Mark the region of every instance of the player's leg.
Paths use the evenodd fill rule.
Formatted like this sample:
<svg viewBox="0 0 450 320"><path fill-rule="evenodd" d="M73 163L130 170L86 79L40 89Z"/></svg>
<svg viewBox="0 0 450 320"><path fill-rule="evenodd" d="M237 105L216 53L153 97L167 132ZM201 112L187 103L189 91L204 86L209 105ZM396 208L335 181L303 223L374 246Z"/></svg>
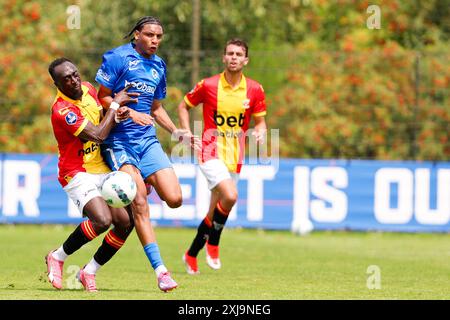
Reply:
<svg viewBox="0 0 450 320"><path fill-rule="evenodd" d="M133 145L128 144L124 145L117 143L113 145L102 144L102 155L109 166L114 170L119 170L129 173L135 181L137 186L137 191L136 196L131 205L131 209L133 214L134 223L138 237L150 262L158 277L158 285L161 290L166 291L173 289L177 286L176 282L171 279L170 275L162 261L153 228L150 222L149 207L147 197L147 187L144 182L142 176L146 177L152 174L159 169L172 166L166 156L167 162L166 166L161 168L161 163L149 151L153 145L160 147L158 139L147 139L143 144Z"/></svg>
<svg viewBox="0 0 450 320"><path fill-rule="evenodd" d="M200 224L197 229L197 233L191 245L187 251L183 256L183 260L185 264L188 273L194 275L199 273L197 258L199 252L204 246L207 242L212 224L213 213L219 199L219 194L213 190L211 193L210 205L209 210L207 214Z"/></svg>
<svg viewBox="0 0 450 320"><path fill-rule="evenodd" d="M176 208L181 206L182 202L182 193L178 178L174 171L171 163L157 139L153 139L147 143L143 149L141 159L139 166L142 175L145 179L146 183L151 185L156 191L161 199L171 208Z"/></svg>
<svg viewBox="0 0 450 320"><path fill-rule="evenodd" d="M180 206L182 201L181 190L178 180L173 170L171 162L163 151L159 142L156 138L147 140L145 144L142 148L140 154L139 168L141 172L141 176L145 178L145 184L149 184L153 186L162 200L166 202L168 206L174 208ZM144 245L145 252L158 276L158 284L161 290L166 291L173 289L178 285L172 278L164 265L161 257L160 250L155 240Z"/></svg>
<svg viewBox="0 0 450 320"><path fill-rule="evenodd" d="M177 208L181 206L182 202L182 196L181 189L178 178L174 172L173 168L165 168L157 171L145 179L145 182L153 186L161 200L165 201L167 205L171 208Z"/></svg>
<svg viewBox="0 0 450 320"><path fill-rule="evenodd" d="M149 243L155 242L156 240L153 228L150 222L149 207L147 199L147 192L145 184L141 176L140 171L136 167L132 165L126 164L121 167L120 170L126 172L131 175L136 183L137 187L136 197L130 205L137 234L140 241L143 246Z"/></svg>
<svg viewBox="0 0 450 320"><path fill-rule="evenodd" d="M176 288L177 284L171 277L163 262L152 225L150 221L149 208L147 197L147 189L140 172L137 168L131 165L124 165L119 170L129 173L135 181L137 185L137 194L131 205L131 209L133 213L135 228L146 255L158 278L158 285L161 290L166 291Z"/></svg>
<svg viewBox="0 0 450 320"><path fill-rule="evenodd" d="M97 291L95 276L98 270L112 258L118 250L122 247L131 231L133 230L133 220L131 214L124 208L110 208L114 228L109 231L104 238L102 243L92 259L80 271L77 276L87 291Z"/></svg>
<svg viewBox="0 0 450 320"><path fill-rule="evenodd" d="M216 269L220 268L220 262L218 254L218 244L221 232L231 209L236 201L237 195L236 185L233 180L228 169L221 159L213 159L201 164L200 168L208 183L208 187L211 191L211 197L209 210L205 218L200 224L197 230L197 233L188 251L183 256L183 260L186 265L188 273L193 274L198 273L197 256L207 241L207 264ZM213 237L213 244L210 244L209 237ZM219 211L224 213L216 214ZM221 211L217 208L222 208Z"/></svg>
<svg viewBox="0 0 450 320"><path fill-rule="evenodd" d="M77 206L82 213L89 218L81 223L58 249L52 251L46 256L45 260L47 264L48 277L53 286L58 289L62 289L62 278L63 266L65 259L76 251L88 242L92 240L108 229L111 223L111 215L108 207L98 191L95 181L95 176L85 173L78 173L64 189Z"/></svg>
<svg viewBox="0 0 450 320"><path fill-rule="evenodd" d="M139 157L132 145L123 145L118 142L113 145L105 144L101 144L102 155L105 161L112 170L118 170L126 172L131 175L136 183L137 189L136 197L130 206L132 211L135 228L142 245L156 240L149 219L149 208L147 200L147 191L139 169Z"/></svg>
<svg viewBox="0 0 450 320"><path fill-rule="evenodd" d="M206 256L207 264L212 268L216 270L221 268L221 263L219 257L219 245L221 234L228 218L230 212L237 200L237 190L235 182L231 179L227 179L220 182L213 190L218 196L218 200L212 211L212 226L210 230L206 246ZM211 214L209 211L209 215L211 218Z"/></svg>

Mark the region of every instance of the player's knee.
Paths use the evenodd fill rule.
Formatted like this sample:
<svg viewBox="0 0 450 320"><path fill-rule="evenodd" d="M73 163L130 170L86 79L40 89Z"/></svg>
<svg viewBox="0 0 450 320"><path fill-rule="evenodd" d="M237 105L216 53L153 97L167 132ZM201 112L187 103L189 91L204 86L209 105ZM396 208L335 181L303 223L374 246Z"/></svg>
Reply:
<svg viewBox="0 0 450 320"><path fill-rule="evenodd" d="M132 219L131 220L129 216L124 216L117 219L113 223L116 228L119 228L126 231L128 233L130 233L134 226L134 223ZM128 231L129 230L131 231Z"/></svg>
<svg viewBox="0 0 450 320"><path fill-rule="evenodd" d="M171 208L177 208L181 206L182 204L182 194L180 186L169 189L171 190L166 190L160 194L159 195L162 200Z"/></svg>
<svg viewBox="0 0 450 320"><path fill-rule="evenodd" d="M230 191L226 193L221 197L221 203L222 203L228 207L231 207L236 203L238 195L237 192L233 191Z"/></svg>
<svg viewBox="0 0 450 320"><path fill-rule="evenodd" d="M125 230L126 235L128 236L133 231L134 227L134 223L131 219L129 226L128 224Z"/></svg>
<svg viewBox="0 0 450 320"><path fill-rule="evenodd" d="M114 225L115 228L114 229L116 233L122 240L126 240L129 235L132 231L134 227L134 224L131 220L131 223L118 225Z"/></svg>
<svg viewBox="0 0 450 320"><path fill-rule="evenodd" d="M179 195L175 195L166 199L166 201L167 205L171 208L177 208L181 206L182 204L182 197L180 193Z"/></svg>
<svg viewBox="0 0 450 320"><path fill-rule="evenodd" d="M124 226L124 227L127 231L127 233L131 233L131 231L132 231L134 227L134 223L133 219L129 219L123 224Z"/></svg>
<svg viewBox="0 0 450 320"><path fill-rule="evenodd" d="M110 225L111 227L112 220L111 216L105 216L98 217L94 220L92 222L93 227L97 234L103 233L104 232L109 229Z"/></svg>

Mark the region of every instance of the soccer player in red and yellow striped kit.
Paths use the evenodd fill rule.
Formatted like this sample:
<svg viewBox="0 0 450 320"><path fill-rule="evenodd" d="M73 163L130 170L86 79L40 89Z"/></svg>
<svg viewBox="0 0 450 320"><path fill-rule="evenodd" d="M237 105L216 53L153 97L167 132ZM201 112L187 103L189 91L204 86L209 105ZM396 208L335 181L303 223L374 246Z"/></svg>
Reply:
<svg viewBox="0 0 450 320"><path fill-rule="evenodd" d="M201 103L203 104L203 117L204 127L202 135L202 150L199 156L200 168L208 182L208 187L212 191L209 211L198 228L197 234L187 252L182 256L189 274L198 274L197 255L206 243L206 260L208 265L215 270L222 268L219 256L219 244L220 236L229 214L237 199L238 194L236 186L243 162L245 146L245 138L252 117L255 123L253 133L257 142L262 142L267 129L265 121L266 109L264 90L258 82L244 76L242 70L248 62L248 46L242 39L231 39L226 44L222 60L225 66L224 72L201 81L184 98L178 107L178 111L181 127L190 131L189 116L189 110Z"/></svg>
<svg viewBox="0 0 450 320"><path fill-rule="evenodd" d="M82 246L110 228L111 224L115 226L107 233L101 245L90 262L77 274L77 278L83 285L87 291L97 291L95 280L95 275L99 268L112 258L115 253L121 248L133 228L133 220L124 208L110 208L101 196L99 190L105 177L110 170L102 158L99 145L108 135L115 122L126 119L128 115L127 108L118 108L128 103L137 102L138 93L127 93L127 88L116 94L114 100L115 106L107 111L102 120L102 107L97 98L97 93L94 87L88 82L82 82L76 66L69 60L65 58L58 58L49 65L49 72L58 90L52 109L51 122L59 150L58 169L58 179L63 188L76 205L81 213L88 218L80 224L60 247L48 253L45 259L48 277L53 286L58 289L62 288L63 265L66 258Z"/></svg>

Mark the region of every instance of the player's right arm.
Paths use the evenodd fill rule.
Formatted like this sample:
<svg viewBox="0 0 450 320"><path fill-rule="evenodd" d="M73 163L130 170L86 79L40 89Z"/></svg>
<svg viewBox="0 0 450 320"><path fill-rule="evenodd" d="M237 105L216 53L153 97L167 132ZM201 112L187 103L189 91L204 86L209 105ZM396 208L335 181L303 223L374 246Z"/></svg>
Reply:
<svg viewBox="0 0 450 320"><path fill-rule="evenodd" d="M116 113L120 113L120 117L126 117L126 113L131 109L127 108L122 108L118 109L120 105L121 107L129 103L136 103L138 99L139 93L131 93L127 92L130 86L126 86L123 90L116 94L114 98L111 100L110 105L115 102L115 107L109 107L105 115L101 121L97 126L92 123L88 121L84 129L79 133L78 137L84 140L91 141L98 143L102 143L106 139L115 123L115 119Z"/></svg>
<svg viewBox="0 0 450 320"><path fill-rule="evenodd" d="M199 81L195 87L189 92L185 95L183 100L179 104L177 109L178 111L179 120L181 128L187 130L191 133L190 124L190 118L189 113L190 109L194 107L203 102L205 93L205 89L204 80Z"/></svg>
<svg viewBox="0 0 450 320"><path fill-rule="evenodd" d="M180 126L181 127L180 131L185 131L183 134L184 136L189 138L190 143L194 150L200 151L202 147L201 139L197 136L193 135L191 130L190 123L190 114L189 116L190 109L203 102L205 93L204 80L202 80L196 84L196 86L190 92L186 94L182 101L179 104L177 108Z"/></svg>

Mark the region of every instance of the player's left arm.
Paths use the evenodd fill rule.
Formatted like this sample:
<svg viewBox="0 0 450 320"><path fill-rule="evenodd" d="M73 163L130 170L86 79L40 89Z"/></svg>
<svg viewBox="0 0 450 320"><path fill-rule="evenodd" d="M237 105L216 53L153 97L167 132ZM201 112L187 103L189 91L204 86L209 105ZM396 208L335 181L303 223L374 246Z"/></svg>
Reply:
<svg viewBox="0 0 450 320"><path fill-rule="evenodd" d="M153 101L151 114L153 118L156 122L158 124L170 133L181 142L187 143L188 144L195 149L198 150L201 148L201 140L196 136L192 135L191 130L183 129L178 129L169 116L163 106L161 100L155 100Z"/></svg>
<svg viewBox="0 0 450 320"><path fill-rule="evenodd" d="M253 116L255 124L252 134L256 138L256 142L261 143L263 143L267 132L267 127L264 116Z"/></svg>
<svg viewBox="0 0 450 320"><path fill-rule="evenodd" d="M172 134L173 132L177 130L177 128L164 108L161 100L156 100L156 98L153 102L151 110L151 115L154 119L158 125L159 125L167 131Z"/></svg>
<svg viewBox="0 0 450 320"><path fill-rule="evenodd" d="M267 130L267 126L265 120L266 110L265 95L263 87L260 85L255 88L253 92L255 100L255 104L253 107L252 113L255 124L254 131L253 129L252 135L256 137L256 142L261 144L264 142Z"/></svg>

